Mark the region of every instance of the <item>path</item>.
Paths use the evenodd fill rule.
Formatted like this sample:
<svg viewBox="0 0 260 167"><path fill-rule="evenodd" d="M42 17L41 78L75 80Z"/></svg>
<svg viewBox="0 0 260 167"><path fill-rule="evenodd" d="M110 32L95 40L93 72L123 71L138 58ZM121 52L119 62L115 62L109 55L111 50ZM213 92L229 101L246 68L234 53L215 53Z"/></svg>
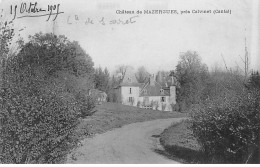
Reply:
<svg viewBox="0 0 260 167"><path fill-rule="evenodd" d="M161 149L156 135L159 135L162 131L173 123L181 120L181 118L172 118L168 119L162 119L144 122L139 123L135 123L124 126L105 133L96 135L92 138L86 138L82 143L83 145L79 148L72 154L74 158L68 158L67 163L79 163L102 164L106 163L111 164L115 163L117 164L128 163L126 164L141 163L155 164L160 163L178 163L178 162L168 159L154 152L153 149Z"/></svg>

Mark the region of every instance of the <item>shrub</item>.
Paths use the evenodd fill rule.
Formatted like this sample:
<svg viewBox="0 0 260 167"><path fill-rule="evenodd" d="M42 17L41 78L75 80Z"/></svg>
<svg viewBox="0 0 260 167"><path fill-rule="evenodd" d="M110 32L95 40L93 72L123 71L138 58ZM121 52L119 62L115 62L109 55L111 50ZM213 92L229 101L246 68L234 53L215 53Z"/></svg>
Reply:
<svg viewBox="0 0 260 167"><path fill-rule="evenodd" d="M172 104L174 103L170 104L173 112L174 111L180 112L180 108L178 103L174 104Z"/></svg>
<svg viewBox="0 0 260 167"><path fill-rule="evenodd" d="M52 34L40 34L29 37L29 42L25 44L21 44L20 49L17 55L11 55L3 61L1 68L0 109L0 163L61 163L65 159L67 154L77 145L79 138L76 129L81 117L91 114L93 107L93 103L92 98L85 97L77 99L76 94L83 89L86 89L92 85L93 63L91 59L79 45L77 42L70 42L66 37L62 36L57 37Z"/></svg>
<svg viewBox="0 0 260 167"><path fill-rule="evenodd" d="M137 107L141 108L139 107L141 107L141 102L139 100L137 103Z"/></svg>
<svg viewBox="0 0 260 167"><path fill-rule="evenodd" d="M185 101L186 100L179 102L179 111L182 112L188 112L185 110L188 110L188 108Z"/></svg>
<svg viewBox="0 0 260 167"><path fill-rule="evenodd" d="M213 99L209 100L197 107L191 116L192 118L192 124L190 128L193 130L193 133L202 147L204 151L212 160L212 162L229 163L253 163L257 161L259 148L260 133L260 93L256 91L245 91L242 93L238 94L234 92L230 92L224 93Z"/></svg>
<svg viewBox="0 0 260 167"><path fill-rule="evenodd" d="M96 98L91 96L87 96L79 92L76 96L76 101L78 109L78 111L79 111L82 118L84 118L91 115L96 111L94 110L97 99Z"/></svg>
<svg viewBox="0 0 260 167"><path fill-rule="evenodd" d="M155 110L158 110L159 106L159 105L158 101L156 101L154 102Z"/></svg>
<svg viewBox="0 0 260 167"><path fill-rule="evenodd" d="M65 158L68 152L77 144L78 140L74 133L74 131L79 122L79 117L78 112L69 109L69 107L63 103L61 99L54 94L28 94L23 91L10 89L1 89L0 98L1 96L0 116L1 120L0 139L0 159L1 163L61 163Z"/></svg>
<svg viewBox="0 0 260 167"><path fill-rule="evenodd" d="M166 107L166 104L161 103L162 109L162 111L165 111Z"/></svg>

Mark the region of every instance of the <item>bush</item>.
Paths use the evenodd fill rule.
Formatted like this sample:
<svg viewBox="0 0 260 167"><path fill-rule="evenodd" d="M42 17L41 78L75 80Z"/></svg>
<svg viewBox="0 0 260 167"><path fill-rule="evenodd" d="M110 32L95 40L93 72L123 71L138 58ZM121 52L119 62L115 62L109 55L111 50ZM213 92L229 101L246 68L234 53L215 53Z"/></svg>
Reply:
<svg viewBox="0 0 260 167"><path fill-rule="evenodd" d="M159 106L159 105L158 101L152 101L151 104L153 110L158 110Z"/></svg>
<svg viewBox="0 0 260 167"><path fill-rule="evenodd" d="M0 159L1 163L61 163L65 158L68 152L77 144L78 140L74 133L74 131L79 122L79 117L78 112L69 109L69 107L63 103L61 99L54 94L35 95L37 94L28 95L24 91L8 89L1 89L0 98L1 96L0 116L1 120L0 139Z"/></svg>
<svg viewBox="0 0 260 167"><path fill-rule="evenodd" d="M91 96L87 96L79 92L76 96L76 102L78 107L78 111L79 111L82 118L84 118L91 115L95 112L94 107L95 109L95 104L97 100L96 98Z"/></svg>
<svg viewBox="0 0 260 167"><path fill-rule="evenodd" d="M187 107L185 99L184 101L179 102L179 111L182 112L187 112L188 109L189 111L189 107Z"/></svg>
<svg viewBox="0 0 260 167"><path fill-rule="evenodd" d="M91 59L79 45L77 42L70 42L66 37L62 36L57 37L52 34L40 34L29 37L29 42L25 44L21 44L20 49L17 55L11 55L3 61L1 68L0 109L0 163L60 163L64 161L68 153L78 144L79 137L75 130L80 121L81 117L91 114L93 107L92 99L87 97L76 99L77 92L80 92L92 86L93 63Z"/></svg>
<svg viewBox="0 0 260 167"><path fill-rule="evenodd" d="M141 107L141 102L139 100L137 103L137 107L141 108L139 107Z"/></svg>
<svg viewBox="0 0 260 167"><path fill-rule="evenodd" d="M172 109L172 111L180 112L180 110L179 103L173 104L174 103L170 104Z"/></svg>
<svg viewBox="0 0 260 167"><path fill-rule="evenodd" d="M166 104L161 103L162 109L162 111L165 111L166 107Z"/></svg>
<svg viewBox="0 0 260 167"><path fill-rule="evenodd" d="M192 124L190 128L192 129L195 136L205 152L212 160L212 162L229 163L253 163L257 162L259 153L260 127L260 93L256 91L245 91L245 92L238 94L234 92L229 92L222 94L215 98L207 101L195 109L191 116L192 118Z"/></svg>

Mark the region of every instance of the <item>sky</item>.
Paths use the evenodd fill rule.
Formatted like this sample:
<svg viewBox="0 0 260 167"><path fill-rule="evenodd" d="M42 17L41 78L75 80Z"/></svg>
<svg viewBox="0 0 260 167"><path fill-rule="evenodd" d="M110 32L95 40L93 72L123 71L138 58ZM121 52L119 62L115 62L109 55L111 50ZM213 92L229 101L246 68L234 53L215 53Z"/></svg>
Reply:
<svg viewBox="0 0 260 167"><path fill-rule="evenodd" d="M79 0L75 1L61 0L39 0L37 6L47 10L48 5L60 4L59 11L64 13L59 14L53 22L54 15L47 21L48 16L38 17L33 17L15 18L13 22L16 30L23 28L25 29L19 33L25 38L29 35L33 35L38 32L53 32L58 35L66 35L69 39L78 41L84 50L91 56L95 66L107 67L110 71L114 71L117 65L128 65L132 66L136 69L140 66L146 67L149 72L154 73L159 70L174 70L179 60L179 56L181 52L185 52L189 50L198 52L203 62L207 64L210 69L216 65L222 67L224 66L222 54L228 67L233 67L237 65L243 69L243 63L240 57L243 57L245 53L245 37L250 57L250 68L260 70L259 65L260 61L259 57L260 49L259 45L260 39L260 4L258 0L95 0ZM3 18L11 20L15 15L10 13L10 5L14 6L18 6L16 17L27 15L24 13L18 13L22 2L27 2L27 8L30 1L22 1L18 0L12 1L2 0L0 8ZM231 14L193 13L181 14L181 11L204 10L225 10L231 10ZM144 12L144 10L177 10L178 14L137 14L138 10ZM124 25L120 24L108 24L114 20L128 22L131 17L133 23ZM118 10L134 11L134 14L117 14ZM105 25L99 23L103 17ZM88 20L92 20L93 24L86 22ZM30 13L31 16L36 14Z"/></svg>

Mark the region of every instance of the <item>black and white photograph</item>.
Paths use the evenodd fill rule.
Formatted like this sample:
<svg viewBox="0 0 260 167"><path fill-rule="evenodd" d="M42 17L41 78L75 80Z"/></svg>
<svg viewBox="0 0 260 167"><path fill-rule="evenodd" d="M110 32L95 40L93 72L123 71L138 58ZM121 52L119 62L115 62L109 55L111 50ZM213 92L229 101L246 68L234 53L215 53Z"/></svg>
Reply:
<svg viewBox="0 0 260 167"><path fill-rule="evenodd" d="M0 164L136 164L140 165L149 164L260 164L260 0L254 0L0 0Z"/></svg>

